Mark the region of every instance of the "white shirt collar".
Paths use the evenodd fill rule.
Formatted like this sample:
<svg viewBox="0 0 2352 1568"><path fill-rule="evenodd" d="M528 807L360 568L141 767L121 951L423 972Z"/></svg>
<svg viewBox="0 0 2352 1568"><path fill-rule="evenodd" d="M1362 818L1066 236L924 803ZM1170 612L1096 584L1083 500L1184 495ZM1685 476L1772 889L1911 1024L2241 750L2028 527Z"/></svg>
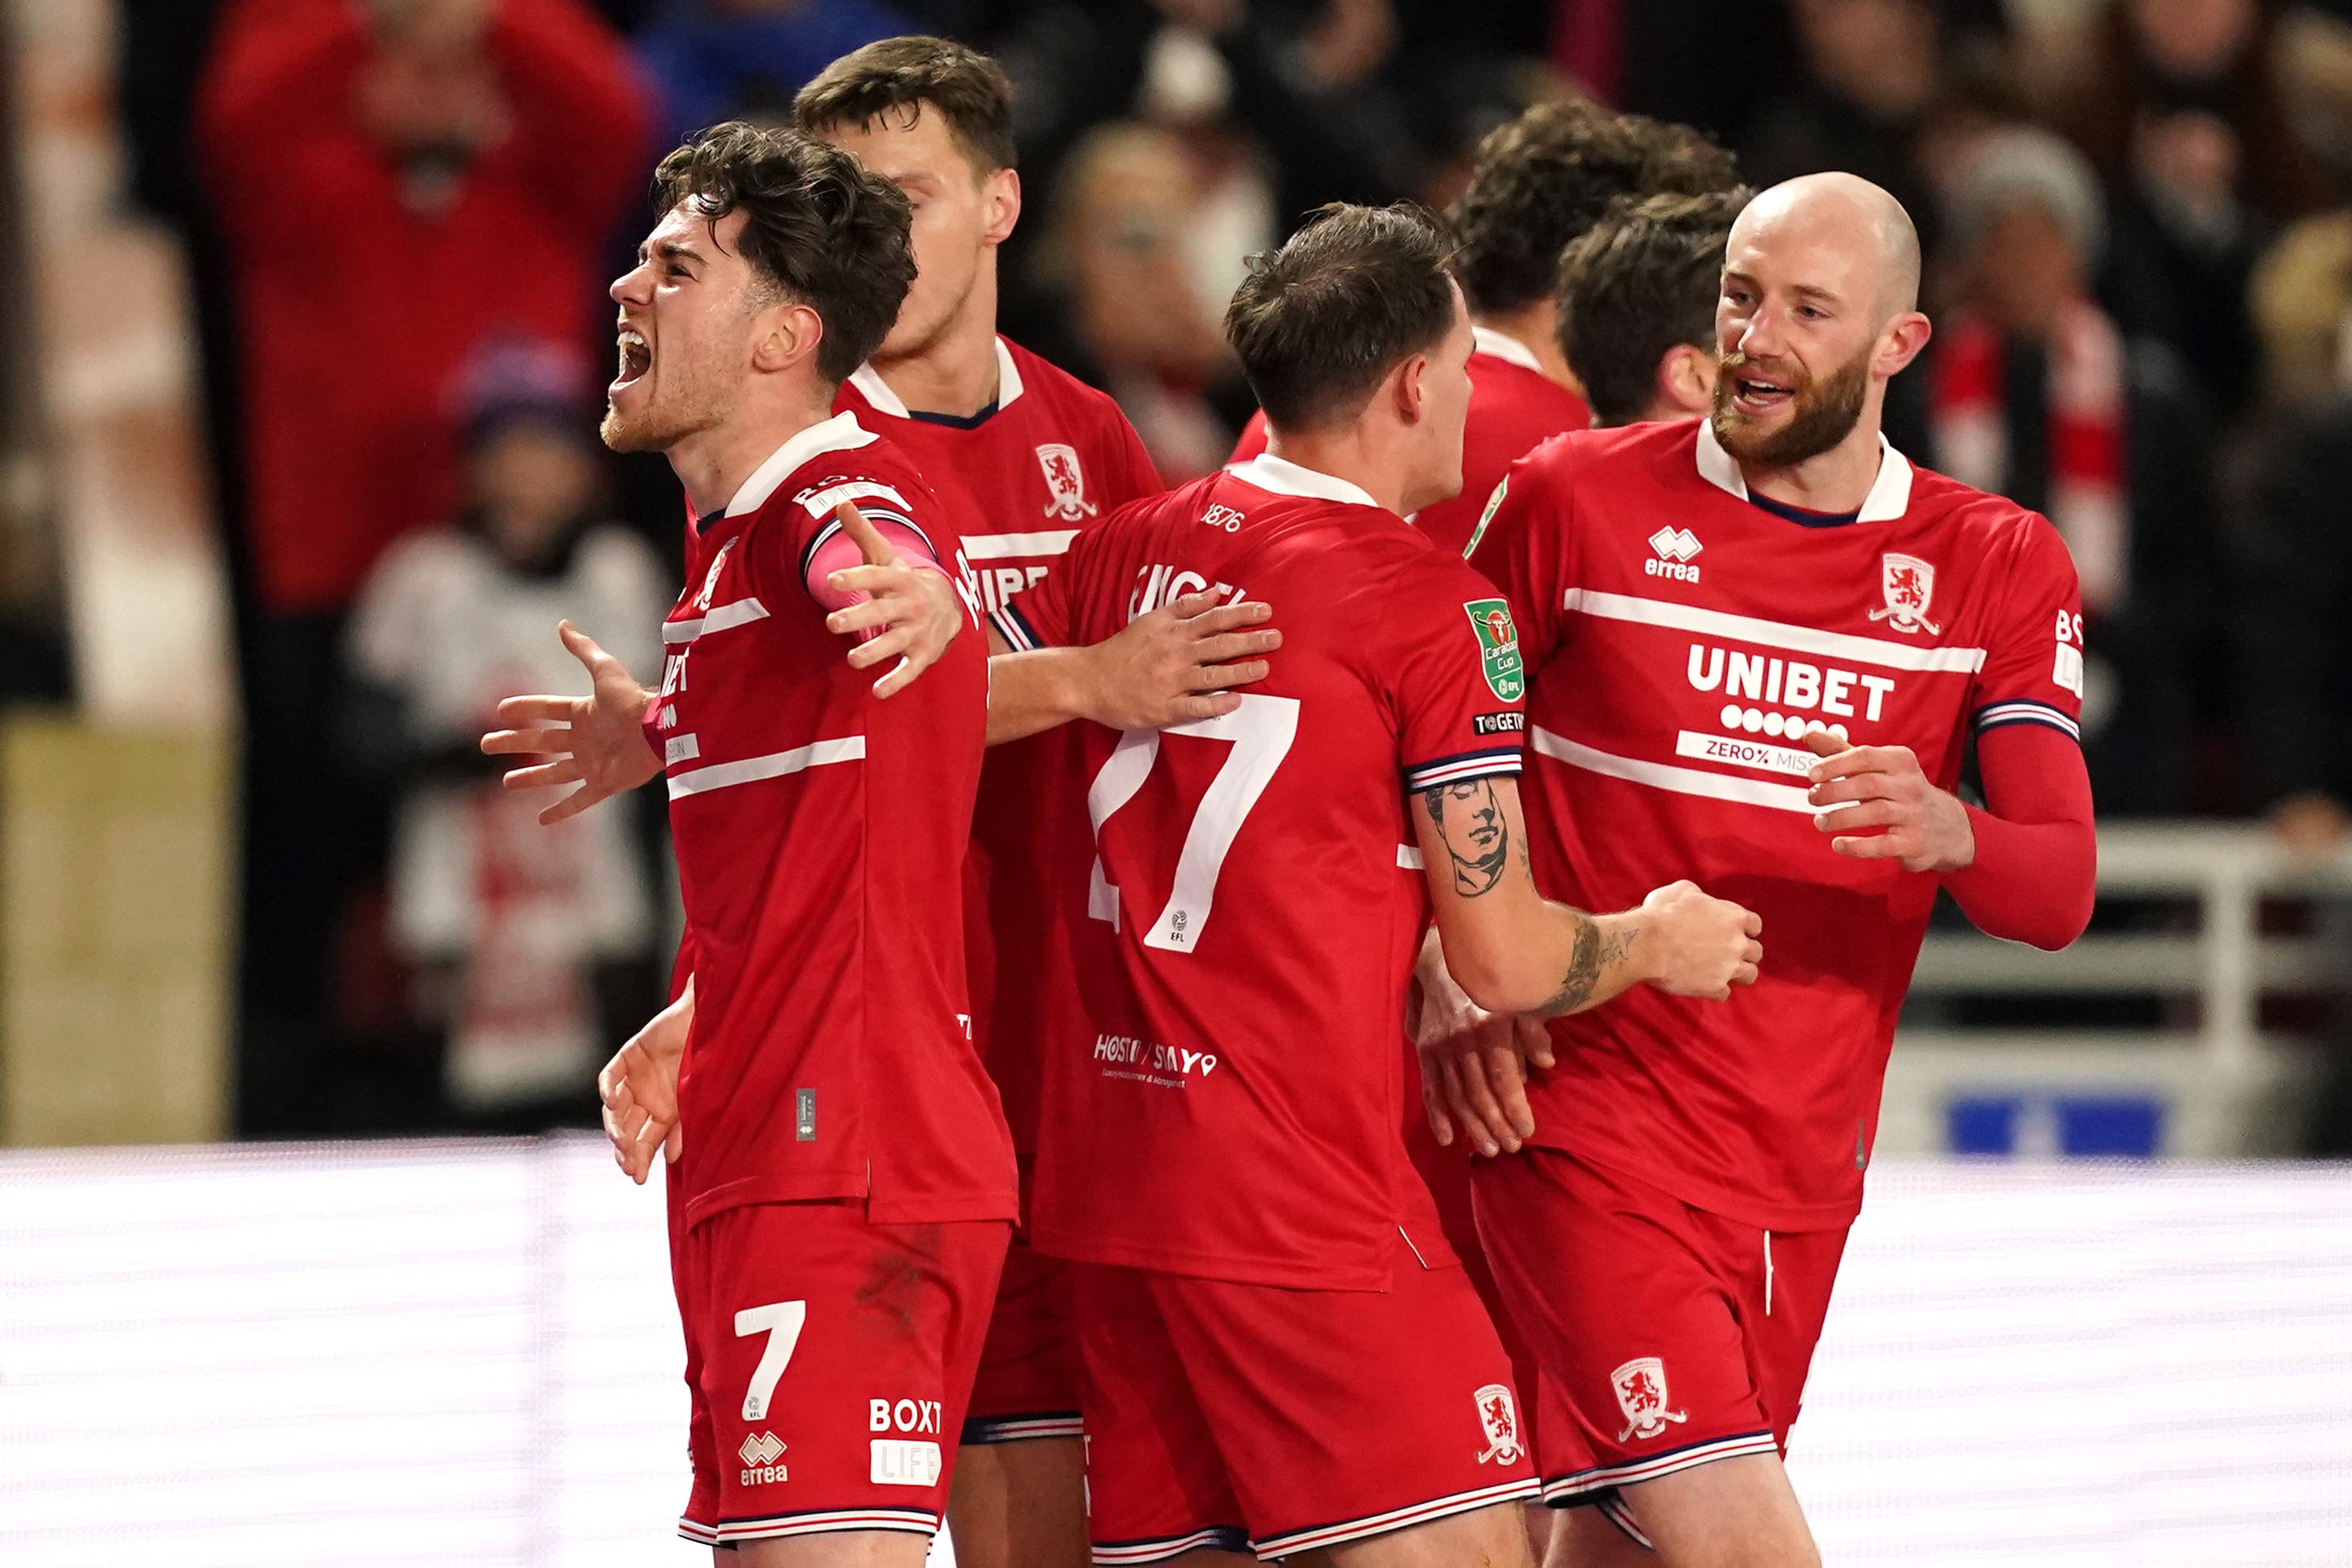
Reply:
<svg viewBox="0 0 2352 1568"><path fill-rule="evenodd" d="M1913 476L1912 465L1880 433L1882 459L1877 475L1856 517L1857 522L1898 520L1907 511ZM1706 417L1697 419L1696 466L1701 476L1713 485L1744 500L1748 499L1748 490L1737 459L1720 445Z"/></svg>
<svg viewBox="0 0 2352 1568"><path fill-rule="evenodd" d="M1273 494L1315 499L1378 508L1380 504L1366 491L1350 482L1266 453L1262 454L1227 469L1227 474Z"/></svg>
<svg viewBox="0 0 2352 1568"><path fill-rule="evenodd" d="M853 374L849 382L877 413L899 418L912 417L907 406L868 362ZM998 386L993 406L1000 411L1019 398L1024 391L1024 384L1016 363L1005 341L1000 336L993 340L998 369Z"/></svg>
<svg viewBox="0 0 2352 1568"><path fill-rule="evenodd" d="M1497 358L1541 374L1542 367L1537 354L1524 342L1492 328L1473 323L1474 353Z"/></svg>
<svg viewBox="0 0 2352 1568"><path fill-rule="evenodd" d="M879 437L861 426L853 413L844 412L794 434L755 469L735 493L721 515L734 518L757 510L794 471L817 457L829 452L851 450L866 446Z"/></svg>

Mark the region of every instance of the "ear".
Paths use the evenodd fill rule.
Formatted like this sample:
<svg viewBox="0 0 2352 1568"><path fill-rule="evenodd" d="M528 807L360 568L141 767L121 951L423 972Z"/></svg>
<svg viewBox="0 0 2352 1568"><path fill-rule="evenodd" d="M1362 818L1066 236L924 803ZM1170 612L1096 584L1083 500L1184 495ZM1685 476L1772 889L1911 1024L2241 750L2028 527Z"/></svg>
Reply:
<svg viewBox="0 0 2352 1568"><path fill-rule="evenodd" d="M1932 334L1932 326L1928 318L1918 310L1897 313L1882 330L1872 366L1873 374L1880 378L1890 378L1910 364L1925 348Z"/></svg>
<svg viewBox="0 0 2352 1568"><path fill-rule="evenodd" d="M1008 168L996 171L983 181L981 191L983 215L983 242L992 246L1004 244L1017 225L1023 204L1022 187L1017 171Z"/></svg>
<svg viewBox="0 0 2352 1568"><path fill-rule="evenodd" d="M765 374L782 373L814 357L824 332L822 318L815 310L803 302L785 301L761 309L755 320L751 361L753 370Z"/></svg>
<svg viewBox="0 0 2352 1568"><path fill-rule="evenodd" d="M1654 406L1671 411L1673 416L1703 415L1710 409L1718 369L1713 353L1690 343L1675 344L1660 359L1654 387Z"/></svg>
<svg viewBox="0 0 2352 1568"><path fill-rule="evenodd" d="M1427 382L1431 362L1426 354L1416 353L1404 360L1391 374L1392 405L1400 423L1409 426L1417 425L1425 417L1429 401Z"/></svg>

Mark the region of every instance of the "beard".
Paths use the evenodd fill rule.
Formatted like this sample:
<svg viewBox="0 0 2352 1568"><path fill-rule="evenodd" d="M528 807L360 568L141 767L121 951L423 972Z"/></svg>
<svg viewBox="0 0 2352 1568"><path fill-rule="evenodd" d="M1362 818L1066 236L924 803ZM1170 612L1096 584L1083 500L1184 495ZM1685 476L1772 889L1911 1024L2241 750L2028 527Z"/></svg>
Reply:
<svg viewBox="0 0 2352 1568"><path fill-rule="evenodd" d="M688 385L665 396L658 388L647 388L636 411L625 416L610 398L599 428L600 437L614 452L665 451L685 439L724 422L728 411L723 403L708 389Z"/></svg>
<svg viewBox="0 0 2352 1568"><path fill-rule="evenodd" d="M1871 350L1867 346L1846 363L1820 380L1809 375L1790 386L1791 416L1777 430L1761 429L1732 403L1737 374L1749 363L1743 353L1718 354L1718 371L1709 419L1717 441L1733 458L1766 468L1788 468L1834 448L1856 427L1868 395Z"/></svg>

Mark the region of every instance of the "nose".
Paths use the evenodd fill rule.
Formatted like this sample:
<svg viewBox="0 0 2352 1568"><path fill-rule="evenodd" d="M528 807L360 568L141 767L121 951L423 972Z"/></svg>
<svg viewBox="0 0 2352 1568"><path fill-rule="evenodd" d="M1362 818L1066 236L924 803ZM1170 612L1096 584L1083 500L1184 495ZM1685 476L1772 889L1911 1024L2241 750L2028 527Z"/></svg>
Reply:
<svg viewBox="0 0 2352 1568"><path fill-rule="evenodd" d="M1739 327L1734 347L1752 359L1769 359L1780 353L1786 346L1778 310L1768 304L1759 306Z"/></svg>
<svg viewBox="0 0 2352 1568"><path fill-rule="evenodd" d="M645 286L651 275L650 263L641 261L636 265L613 280L608 290L609 296L618 304L626 305L642 302L646 298Z"/></svg>

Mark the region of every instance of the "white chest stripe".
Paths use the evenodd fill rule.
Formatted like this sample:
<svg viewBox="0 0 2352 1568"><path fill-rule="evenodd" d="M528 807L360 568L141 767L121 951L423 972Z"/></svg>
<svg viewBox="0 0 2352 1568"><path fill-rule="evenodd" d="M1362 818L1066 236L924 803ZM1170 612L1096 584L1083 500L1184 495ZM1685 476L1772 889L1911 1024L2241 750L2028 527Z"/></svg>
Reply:
<svg viewBox="0 0 2352 1568"><path fill-rule="evenodd" d="M1580 744L1538 726L1528 727L1529 744L1538 752L1568 764L1608 776L1678 793L1807 814L1817 812L1802 788L1619 756Z"/></svg>
<svg viewBox="0 0 2352 1568"><path fill-rule="evenodd" d="M666 622L663 630L664 642L668 645L690 643L704 635L754 622L768 617L771 612L755 597L748 597L715 606L698 618Z"/></svg>
<svg viewBox="0 0 2352 1568"><path fill-rule="evenodd" d="M667 781L668 797L675 800L713 790L792 774L814 766L860 760L866 754L865 736L850 737L819 742L788 751L740 760L670 774Z"/></svg>
<svg viewBox="0 0 2352 1568"><path fill-rule="evenodd" d="M975 562L1023 556L1056 555L1066 552L1077 533L1076 530L995 534L971 534L963 536L962 544L967 558Z"/></svg>
<svg viewBox="0 0 2352 1568"><path fill-rule="evenodd" d="M1577 588L1565 591L1563 608L1601 617L1667 627L1904 670L1975 673L1983 668L1987 655L1982 647L1923 647L1736 615L1668 601Z"/></svg>

